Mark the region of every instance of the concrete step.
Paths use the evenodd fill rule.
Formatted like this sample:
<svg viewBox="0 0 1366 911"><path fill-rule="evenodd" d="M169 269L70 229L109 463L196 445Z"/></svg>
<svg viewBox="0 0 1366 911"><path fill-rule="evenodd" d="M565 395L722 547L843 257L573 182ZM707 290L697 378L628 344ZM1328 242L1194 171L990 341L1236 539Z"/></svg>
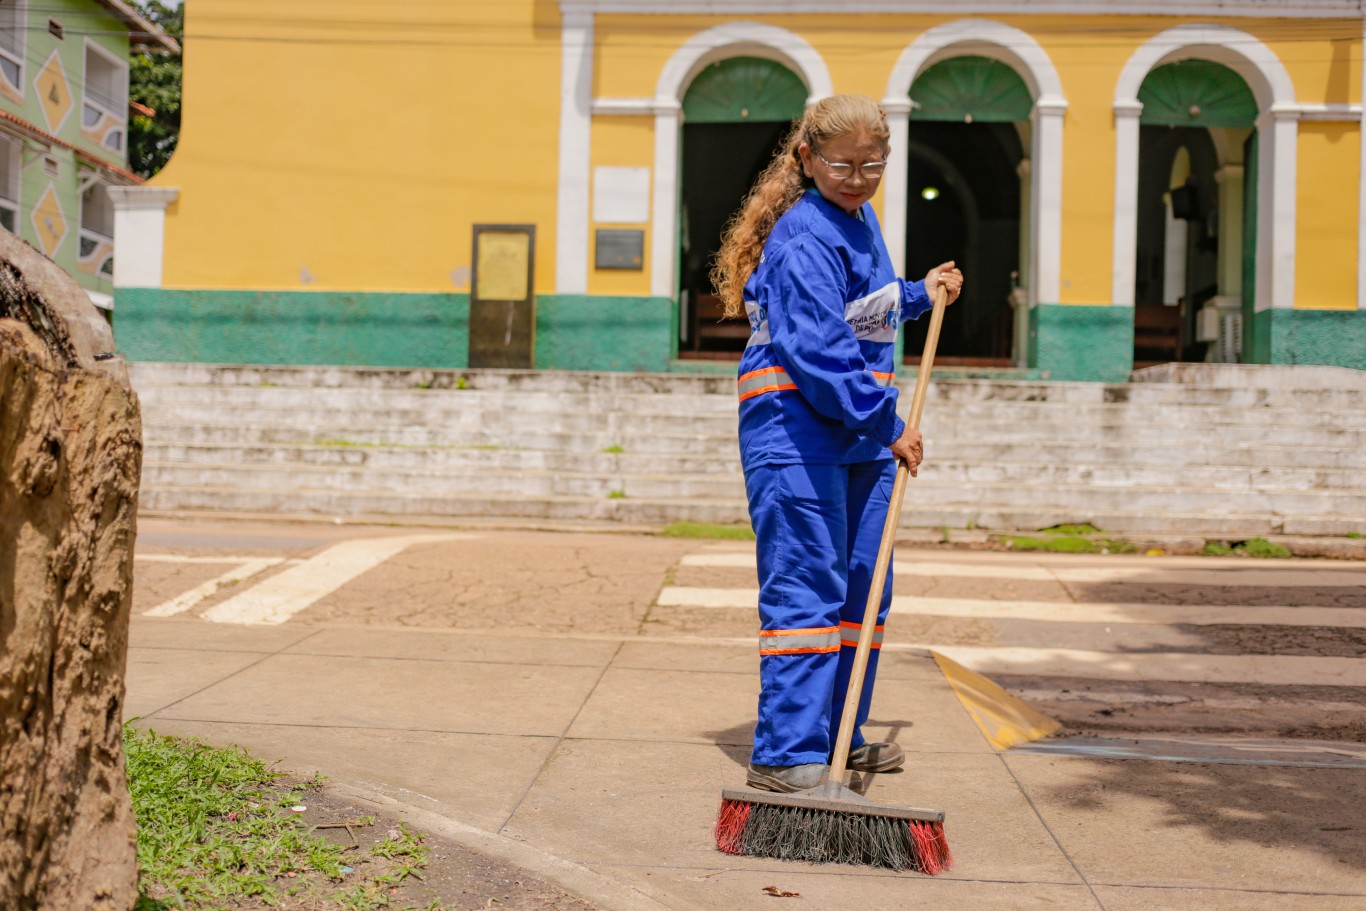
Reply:
<svg viewBox="0 0 1366 911"><path fill-rule="evenodd" d="M521 470L444 471L433 469L393 469L376 472L363 467L341 466L210 464L197 465L144 461L142 479L145 487L205 485L211 487L271 488L291 489L296 497L311 497L337 489L367 489L410 492L414 494L465 494L608 498L615 496L744 499L743 479L738 472L722 474L595 474L569 471Z"/></svg>
<svg viewBox="0 0 1366 911"><path fill-rule="evenodd" d="M410 492L415 496L451 494L610 498L729 499L744 503L743 480L738 474L690 475L658 474L599 474L532 470L485 470L477 472L401 469L374 472L363 467L329 466L158 463L144 462L143 483L147 488L192 486L287 489L298 499L350 488ZM932 476L927 472L908 494L915 504L934 507L953 503L984 509L1065 509L1075 515L1101 511L1169 511L1175 503L1183 510L1201 514L1332 515L1357 519L1366 527L1366 489L1221 489L1210 486L1145 485L1039 481L960 482Z"/></svg>
<svg viewBox="0 0 1366 911"><path fill-rule="evenodd" d="M381 470L412 469L454 472L493 471L564 471L606 475L655 473L679 475L704 474L731 474L737 476L742 472L738 450L716 455L633 452L575 451L563 449L543 449L487 447L406 447L343 445L304 445L292 444L256 445L201 443L145 443L145 461L189 465L238 463L244 465L296 465L322 467L340 466Z"/></svg>
<svg viewBox="0 0 1366 911"><path fill-rule="evenodd" d="M143 412L159 419L185 416L200 421L212 410L250 411L267 423L282 418L329 415L339 411L362 414L389 413L406 420L424 414L432 420L471 419L475 416L525 416L529 421L562 414L593 415L623 414L736 420L737 402L731 394L662 395L630 393L551 393L532 391L510 396L505 393L477 390L334 389L166 386L149 388L142 396ZM1325 423L1324 415L1312 409L1263 406L1240 408L1211 404L1056 402L989 399L963 402L927 411L926 420L963 423L1012 422L1028 414L1031 424L1084 421L1104 425L1141 425L1144 429L1234 424L1284 427L1319 426ZM1335 428L1366 430L1366 412L1335 412L1330 423Z"/></svg>
<svg viewBox="0 0 1366 911"><path fill-rule="evenodd" d="M681 430L722 439L735 439L737 418L732 414L637 414L626 411L584 413L571 409L541 412L432 409L319 409L231 408L232 420L264 427L316 427L330 434L344 433L347 426L369 428L437 426L451 433L505 434L495 443L509 443L527 436L531 427L538 433L603 434L676 434ZM951 437L1003 441L1066 441L1116 444L1161 441L1170 445L1295 443L1304 446L1366 448L1366 429L1318 423L1292 427L1272 423L1220 422L1213 420L1155 424L1144 422L1104 422L1056 415L1051 421L1024 411L990 420L928 410L921 426L927 438ZM149 434L163 436L158 428L164 425L192 425L222 423L226 407L149 402L144 406L144 424Z"/></svg>
<svg viewBox="0 0 1366 911"><path fill-rule="evenodd" d="M335 367L282 367L235 365L138 363L130 365L134 388L141 392L160 386L227 386L434 390L564 393L570 392L629 393L656 395L693 394L735 395L734 375L615 373L556 371L475 370L458 371ZM1243 407L1273 405L1329 411L1359 411L1366 400L1366 371L1352 371L1363 378L1359 385L1340 384L1324 387L1259 384L1254 376L1248 379L1249 386L1220 383L1148 382L1114 384L972 379L932 381L929 392L931 401L1015 401L1076 403L1205 404ZM915 369L908 366L899 373L898 384L906 391L914 386Z"/></svg>
<svg viewBox="0 0 1366 911"><path fill-rule="evenodd" d="M143 490L140 508L155 512L198 510L333 516L449 516L456 525L460 518L587 519L650 525L684 521L747 525L748 515L744 502L732 500L548 497L459 495L346 489L320 492L316 497L300 498L290 489L195 486L187 487L159 487ZM1184 511L1095 511L1083 514L1061 510L985 508L975 504L947 503L932 505L908 502L900 523L903 528L940 529L951 536L954 528L1006 532L1039 528L1062 523L1086 521L1113 534L1162 534L1177 529L1184 534L1234 539L1273 534L1332 536L1361 532L1365 520L1311 515L1267 516L1259 513L1215 515Z"/></svg>
<svg viewBox="0 0 1366 911"><path fill-rule="evenodd" d="M460 430L442 426L417 425L379 428L338 427L336 423L283 426L223 423L221 414L217 424L148 425L145 429L149 443L210 444L251 446L268 445L318 445L336 448L389 447L428 447L462 449L523 449L554 450L581 453L594 453L619 447L633 453L704 454L727 456L738 453L738 443L733 430L723 434L678 432L638 433L634 429L617 431L600 427L585 433L554 432L539 428L530 434L525 427Z"/></svg>
<svg viewBox="0 0 1366 911"><path fill-rule="evenodd" d="M740 476L742 471L737 450L715 455L457 447L444 448L337 445L253 445L150 443L145 448L145 460L150 464L186 467L224 465L363 469L382 472L411 471L446 473L523 472L566 472L607 476L661 474L673 477L700 476ZM981 451L962 444L955 456L947 456L941 443L920 472L925 482L970 484L1037 483L1138 487L1151 486L1204 486L1217 489L1351 490L1364 486L1360 468L1340 469L1234 466L1202 461L1179 465L1084 462L1078 459L1025 461L1017 450L1007 450L1015 459L989 461Z"/></svg>
<svg viewBox="0 0 1366 911"><path fill-rule="evenodd" d="M688 459L687 465L709 465L712 460L691 458L708 454L723 464L738 463L738 444L734 435L598 433L594 434L523 434L509 443L506 433L452 432L438 426L377 429L346 428L344 437L333 427L268 427L234 424L186 424L148 426L145 444L148 459L226 462L224 455L239 447L248 451L271 450L244 457L263 461L309 460L291 450L314 448L337 454L335 458L318 456L320 463L359 464L374 450L449 450L459 452L565 453L569 458L589 458L620 449L625 456ZM1160 445L1150 441L1124 445L1065 441L986 441L935 435L926 445L931 465L948 461L1113 467L1127 464L1140 468L1200 466L1366 471L1366 450L1279 444L1206 444Z"/></svg>

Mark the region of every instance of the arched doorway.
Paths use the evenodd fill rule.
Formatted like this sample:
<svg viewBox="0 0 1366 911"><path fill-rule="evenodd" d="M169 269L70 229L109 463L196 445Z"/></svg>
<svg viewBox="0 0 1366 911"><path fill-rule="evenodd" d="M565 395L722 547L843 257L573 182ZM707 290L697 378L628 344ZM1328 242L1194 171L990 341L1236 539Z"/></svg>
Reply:
<svg viewBox="0 0 1366 911"><path fill-rule="evenodd" d="M725 227L764 168L768 164L794 120L801 118L809 93L801 78L783 65L769 59L740 56L713 62L698 73L684 94L682 131L679 274L680 316L679 351L682 358L737 359L750 335L746 320L723 320L708 276Z"/></svg>
<svg viewBox="0 0 1366 911"><path fill-rule="evenodd" d="M945 322L936 360L943 365L1007 367L1012 365L1015 316L1013 304L1022 279L1021 256L1022 164L1032 105L1031 92L1014 69L996 59L977 56L956 56L931 65L915 79L910 91L911 108L907 138L905 277L915 279L940 262L955 260L969 278L951 320ZM928 326L926 321L906 324L905 361L918 362Z"/></svg>
<svg viewBox="0 0 1366 911"><path fill-rule="evenodd" d="M1158 66L1146 75L1137 96L1143 105L1140 117L1136 245L1134 361L1136 368L1169 361L1231 361L1241 359L1243 314L1251 305L1251 286L1242 274L1255 246L1255 221L1248 220L1245 203L1246 169L1255 167L1255 144L1252 140L1258 108L1251 89L1235 71L1214 61L1191 59Z"/></svg>

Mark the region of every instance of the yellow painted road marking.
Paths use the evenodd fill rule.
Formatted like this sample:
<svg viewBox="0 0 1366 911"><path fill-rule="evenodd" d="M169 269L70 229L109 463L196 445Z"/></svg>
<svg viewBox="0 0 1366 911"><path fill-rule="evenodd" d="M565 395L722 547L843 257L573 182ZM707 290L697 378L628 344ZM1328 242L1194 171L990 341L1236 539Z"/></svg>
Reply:
<svg viewBox="0 0 1366 911"><path fill-rule="evenodd" d="M446 534L433 534L371 538L346 541L332 546L313 557L205 611L202 618L215 622L241 624L280 624L357 577L385 562L411 545L464 539L469 536Z"/></svg>
<svg viewBox="0 0 1366 911"><path fill-rule="evenodd" d="M1047 737L1062 726L1059 722L1035 710L1023 701L1011 695L998 685L938 652L932 652L935 661L963 705L983 733L996 749L1003 750Z"/></svg>
<svg viewBox="0 0 1366 911"><path fill-rule="evenodd" d="M1069 602L936 598L912 596L893 596L891 610L893 614L977 619L1104 624L1174 625L1280 625L1313 627L1366 628L1366 609L1268 606L1159 605L1155 604L1108 602ZM661 590L657 603L661 606L681 606L723 609L757 609L758 589L699 588L672 586Z"/></svg>
<svg viewBox="0 0 1366 911"><path fill-rule="evenodd" d="M1199 653L1104 652L1072 649L909 644L903 647L936 651L979 673L1079 677L1110 680L1245 684L1366 687L1366 659L1308 656L1252 655L1211 655Z"/></svg>

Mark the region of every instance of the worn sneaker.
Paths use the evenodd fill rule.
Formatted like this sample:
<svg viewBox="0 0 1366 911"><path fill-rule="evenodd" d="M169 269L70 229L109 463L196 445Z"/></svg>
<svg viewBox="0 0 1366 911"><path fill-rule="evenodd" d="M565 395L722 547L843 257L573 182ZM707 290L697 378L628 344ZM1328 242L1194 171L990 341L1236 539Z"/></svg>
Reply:
<svg viewBox="0 0 1366 911"><path fill-rule="evenodd" d="M904 750L897 743L888 742L866 743L850 751L847 763L848 770L859 772L884 772L896 769L903 765L905 758Z"/></svg>
<svg viewBox="0 0 1366 911"><path fill-rule="evenodd" d="M816 787L825 781L829 771L828 764L812 763L793 766L773 766L759 765L751 763L748 768L747 783L751 787L771 791L789 793Z"/></svg>

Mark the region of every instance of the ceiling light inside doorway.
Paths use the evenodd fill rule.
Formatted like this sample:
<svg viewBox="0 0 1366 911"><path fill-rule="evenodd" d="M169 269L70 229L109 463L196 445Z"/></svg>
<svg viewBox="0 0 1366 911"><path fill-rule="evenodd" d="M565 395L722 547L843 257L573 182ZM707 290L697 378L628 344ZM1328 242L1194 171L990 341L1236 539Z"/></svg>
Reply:
<svg viewBox="0 0 1366 911"><path fill-rule="evenodd" d="M935 186L927 186L922 190L921 195L922 199L929 201L937 199L941 193Z"/></svg>

